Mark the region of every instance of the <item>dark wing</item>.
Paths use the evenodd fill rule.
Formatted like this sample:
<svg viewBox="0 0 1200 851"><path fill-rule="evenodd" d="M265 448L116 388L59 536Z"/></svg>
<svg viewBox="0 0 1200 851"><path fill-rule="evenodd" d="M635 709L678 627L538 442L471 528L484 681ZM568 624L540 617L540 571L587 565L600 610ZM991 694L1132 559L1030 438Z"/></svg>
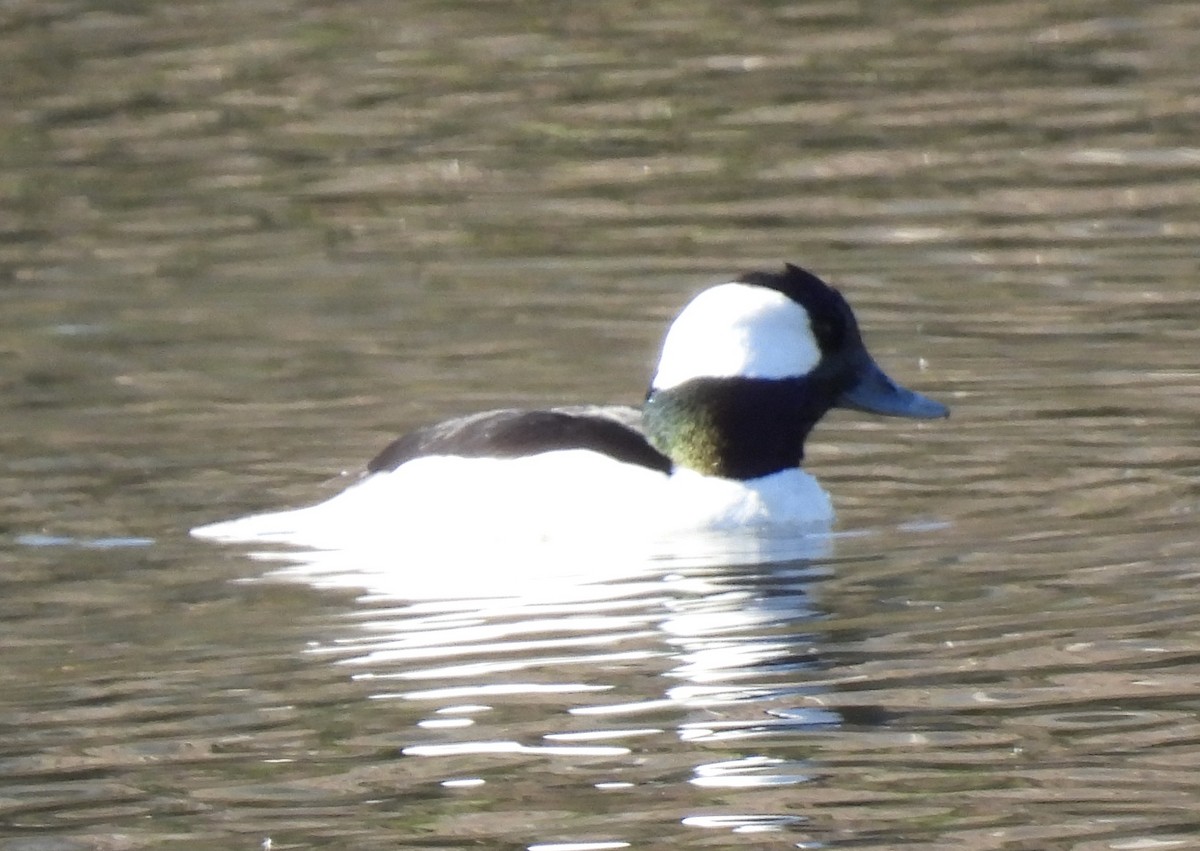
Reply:
<svg viewBox="0 0 1200 851"><path fill-rule="evenodd" d="M583 449L597 452L621 461L668 473L672 466L669 459L650 445L641 428L641 412L633 408L617 406L581 406L539 410L495 410L454 419L419 429L395 440L368 463L368 473L391 471L417 457L436 455L469 457L515 458L556 450Z"/></svg>

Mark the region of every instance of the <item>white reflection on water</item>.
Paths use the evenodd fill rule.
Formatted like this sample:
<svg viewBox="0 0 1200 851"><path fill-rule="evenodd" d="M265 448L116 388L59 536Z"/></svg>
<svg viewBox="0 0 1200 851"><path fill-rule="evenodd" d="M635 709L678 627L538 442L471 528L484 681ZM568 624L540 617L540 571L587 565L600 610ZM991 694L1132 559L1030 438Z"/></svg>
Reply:
<svg viewBox="0 0 1200 851"><path fill-rule="evenodd" d="M812 777L799 771L800 764L780 759L758 756L752 756L740 759L702 765L697 767L692 783L697 786L738 788L787 785L811 781Z"/></svg>
<svg viewBox="0 0 1200 851"><path fill-rule="evenodd" d="M821 665L807 626L822 616L808 592L828 572L834 537L824 530L803 535L691 537L679 545L680 557L631 558L608 546L570 555L561 548L441 559L435 569L396 569L395 554L339 552L289 554L294 563L272 570L271 577L316 585L360 588L364 607L342 639L311 650L351 670L355 681L370 685L375 701L396 701L419 710L398 751L405 757L444 762L444 770L431 772L439 786L466 794L495 795L486 773L498 758L540 758L588 776L595 791L641 786L625 777L683 746L690 786L701 789L770 789L808 783L820 774L803 759L781 758L758 750L765 736L838 727L841 716L816 704L820 693L806 682ZM795 817L779 814L721 815L717 823L693 812L686 824L748 832L784 829Z"/></svg>
<svg viewBox="0 0 1200 851"><path fill-rule="evenodd" d="M750 833L778 831L808 821L805 817L778 815L713 815L688 817L682 820L683 824L696 827L728 829L735 833Z"/></svg>
<svg viewBox="0 0 1200 851"><path fill-rule="evenodd" d="M466 742L443 745L423 745L404 748L401 753L411 756L459 756L467 754L525 754L559 756L624 756L630 753L629 748L617 747L581 746L577 747L549 746L530 746L511 741L490 741L486 742Z"/></svg>

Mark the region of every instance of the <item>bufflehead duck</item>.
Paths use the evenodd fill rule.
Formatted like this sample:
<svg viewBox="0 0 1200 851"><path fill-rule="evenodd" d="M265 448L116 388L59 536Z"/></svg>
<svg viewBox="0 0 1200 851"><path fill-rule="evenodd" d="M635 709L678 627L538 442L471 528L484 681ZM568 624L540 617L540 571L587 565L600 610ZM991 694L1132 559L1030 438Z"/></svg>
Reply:
<svg viewBox="0 0 1200 851"><path fill-rule="evenodd" d="M781 271L748 273L699 293L670 325L643 407L591 406L488 411L421 428L394 441L368 463L364 477L338 495L309 508L258 515L197 528L192 534L217 540L275 542L337 550L368 537L385 537L398 531L429 531L430 517L453 514L460 530L511 530L514 515L542 535L564 526L601 536L621 534L631 521L656 530L736 530L828 525L834 513L828 496L801 466L807 434L831 407L844 407L888 416L935 418L949 415L945 405L897 385L878 367L866 349L850 307L839 292L809 272L788 263Z"/></svg>

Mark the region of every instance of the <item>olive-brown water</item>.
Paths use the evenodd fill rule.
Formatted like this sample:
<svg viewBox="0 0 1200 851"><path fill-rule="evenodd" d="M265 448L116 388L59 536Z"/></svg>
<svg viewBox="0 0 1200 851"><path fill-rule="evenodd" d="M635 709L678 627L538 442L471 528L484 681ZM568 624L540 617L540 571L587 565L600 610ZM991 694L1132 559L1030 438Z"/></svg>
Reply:
<svg viewBox="0 0 1200 851"><path fill-rule="evenodd" d="M1200 7L1188 2L612 3L62 2L0 7L0 588L0 850L499 847L571 851L628 847L1130 849L1200 847L1200 447L1200 249ZM640 399L665 321L693 291L740 270L799 261L839 284L855 306L875 355L900 380L953 406L950 421L918 424L835 412L813 435L807 464L835 497L841 532L830 558L773 565L614 567L608 580L515 582L482 598L412 592L403 572L374 583L340 575L289 581L272 565L186 537L195 524L324 497L395 433L432 419L494 406Z"/></svg>

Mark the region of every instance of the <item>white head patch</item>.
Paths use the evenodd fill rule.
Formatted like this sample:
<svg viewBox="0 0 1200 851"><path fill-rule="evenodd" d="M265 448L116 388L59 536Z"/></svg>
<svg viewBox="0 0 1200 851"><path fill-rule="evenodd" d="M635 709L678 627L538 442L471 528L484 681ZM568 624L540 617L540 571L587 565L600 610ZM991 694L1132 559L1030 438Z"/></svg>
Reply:
<svg viewBox="0 0 1200 851"><path fill-rule="evenodd" d="M727 283L705 290L687 305L668 330L652 387L659 389L668 389L694 378L750 377L771 379L802 376L814 369L821 359L821 352L812 332L807 310L782 293L766 287L740 283Z"/></svg>

